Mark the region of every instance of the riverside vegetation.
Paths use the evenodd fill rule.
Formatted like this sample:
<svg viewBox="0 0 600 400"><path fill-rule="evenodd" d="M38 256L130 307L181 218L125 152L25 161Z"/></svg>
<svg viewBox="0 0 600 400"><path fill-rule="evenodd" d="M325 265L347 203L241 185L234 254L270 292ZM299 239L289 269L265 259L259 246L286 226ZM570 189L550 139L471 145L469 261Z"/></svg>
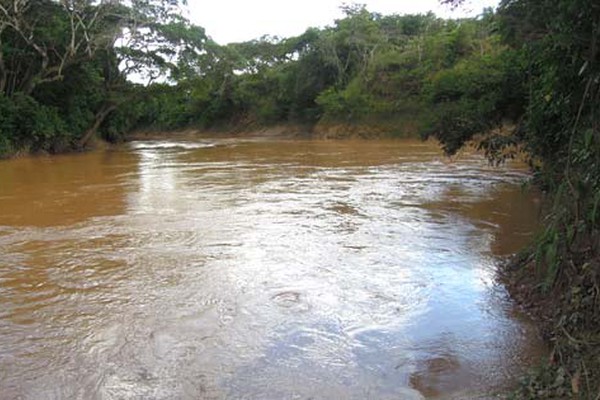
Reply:
<svg viewBox="0 0 600 400"><path fill-rule="evenodd" d="M345 16L327 28L312 28L297 37L281 38L266 36L249 42L218 45L205 32L182 17L177 1L152 0L110 1L0 0L0 157L27 152L60 152L88 147L96 136L111 142L122 140L132 130L239 129L294 123L314 132L325 132L335 124L362 135L381 132L419 135L438 139L450 155L474 139L490 159L497 163L520 152L526 154L538 184L546 191L549 203L544 228L534 244L505 269L505 279L514 296L543 317L543 326L553 349L551 360L537 373L524 380L516 398L598 398L600 391L600 136L599 124L600 74L600 4L594 0L502 0L497 10L485 10L478 19L446 20L428 15L379 15L360 5L344 5ZM133 74L148 84L136 84L126 79ZM443 0L458 6L461 0Z"/></svg>

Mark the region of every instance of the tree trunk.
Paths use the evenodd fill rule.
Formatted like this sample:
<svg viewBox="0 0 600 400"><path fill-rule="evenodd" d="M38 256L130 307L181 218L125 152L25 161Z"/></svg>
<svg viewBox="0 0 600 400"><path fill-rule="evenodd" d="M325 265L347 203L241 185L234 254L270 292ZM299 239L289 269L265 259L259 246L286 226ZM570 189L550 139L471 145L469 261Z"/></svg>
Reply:
<svg viewBox="0 0 600 400"><path fill-rule="evenodd" d="M7 80L8 82L6 70L4 69L2 61L0 59L0 95L4 94L7 86Z"/></svg>
<svg viewBox="0 0 600 400"><path fill-rule="evenodd" d="M7 73L3 55L2 47L2 43L0 40L0 95L4 93L7 85ZM0 33L1 35L1 30Z"/></svg>
<svg viewBox="0 0 600 400"><path fill-rule="evenodd" d="M99 128L109 114L117 108L117 105L113 104L114 105L106 105L96 114L94 123L84 134L78 142L77 144L79 148L83 148L87 145L90 140L97 132Z"/></svg>

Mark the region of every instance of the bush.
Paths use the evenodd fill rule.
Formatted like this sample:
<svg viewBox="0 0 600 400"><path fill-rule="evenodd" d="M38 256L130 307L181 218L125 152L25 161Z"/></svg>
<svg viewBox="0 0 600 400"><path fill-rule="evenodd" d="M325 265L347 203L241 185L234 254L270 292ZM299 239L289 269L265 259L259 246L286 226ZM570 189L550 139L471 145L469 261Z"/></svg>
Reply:
<svg viewBox="0 0 600 400"><path fill-rule="evenodd" d="M426 95L432 109L432 114L426 128L422 132L425 137L432 136L440 140L448 153L454 153L476 134L484 133L500 125L502 119L508 115L507 108L512 103L508 99L513 96L507 88L513 86L507 66L510 62L509 53L490 57L483 57L467 59L450 69L440 71L431 78L426 89Z"/></svg>
<svg viewBox="0 0 600 400"><path fill-rule="evenodd" d="M325 118L341 118L350 121L355 121L374 111L377 107L373 98L364 88L360 79L355 79L349 83L345 89L339 90L332 88L327 89L320 94L316 99L316 103L323 108Z"/></svg>
<svg viewBox="0 0 600 400"><path fill-rule="evenodd" d="M68 144L68 133L65 122L61 118L57 109L39 104L36 100L29 96L18 94L12 98L0 97L0 155L5 157L16 151L22 150L41 151L54 151Z"/></svg>

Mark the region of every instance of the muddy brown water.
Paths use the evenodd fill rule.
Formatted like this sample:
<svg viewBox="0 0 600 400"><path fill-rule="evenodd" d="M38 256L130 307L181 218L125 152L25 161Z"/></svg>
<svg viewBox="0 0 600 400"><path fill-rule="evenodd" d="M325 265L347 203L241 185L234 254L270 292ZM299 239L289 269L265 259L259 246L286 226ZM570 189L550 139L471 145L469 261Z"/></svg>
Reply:
<svg viewBox="0 0 600 400"><path fill-rule="evenodd" d="M104 152L40 158L27 158L0 162L0 399L352 399L491 398L511 385L516 375L545 352L528 321L521 317L494 278L499 259L526 244L538 222L539 198L521 187L528 174L518 166L491 167L477 155L467 154L456 160L446 160L434 144L410 141L298 141L254 139L205 139L193 141L141 141Z"/></svg>

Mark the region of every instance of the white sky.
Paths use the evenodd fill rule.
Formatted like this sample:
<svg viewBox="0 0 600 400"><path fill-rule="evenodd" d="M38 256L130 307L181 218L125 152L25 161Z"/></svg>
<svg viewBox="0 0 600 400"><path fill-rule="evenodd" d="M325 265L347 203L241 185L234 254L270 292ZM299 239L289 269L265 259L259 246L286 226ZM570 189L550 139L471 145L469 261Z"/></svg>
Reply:
<svg viewBox="0 0 600 400"><path fill-rule="evenodd" d="M205 28L207 34L220 44L256 39L265 34L283 37L288 37L302 34L308 27L321 27L332 25L335 19L343 16L339 8L344 0L188 0L189 18L196 24ZM406 14L425 13L431 10L440 17L454 18L479 15L484 7L496 7L499 0L467 0L465 6L453 12L447 7L441 6L437 0L359 0L355 3L366 4L369 11L385 14Z"/></svg>

